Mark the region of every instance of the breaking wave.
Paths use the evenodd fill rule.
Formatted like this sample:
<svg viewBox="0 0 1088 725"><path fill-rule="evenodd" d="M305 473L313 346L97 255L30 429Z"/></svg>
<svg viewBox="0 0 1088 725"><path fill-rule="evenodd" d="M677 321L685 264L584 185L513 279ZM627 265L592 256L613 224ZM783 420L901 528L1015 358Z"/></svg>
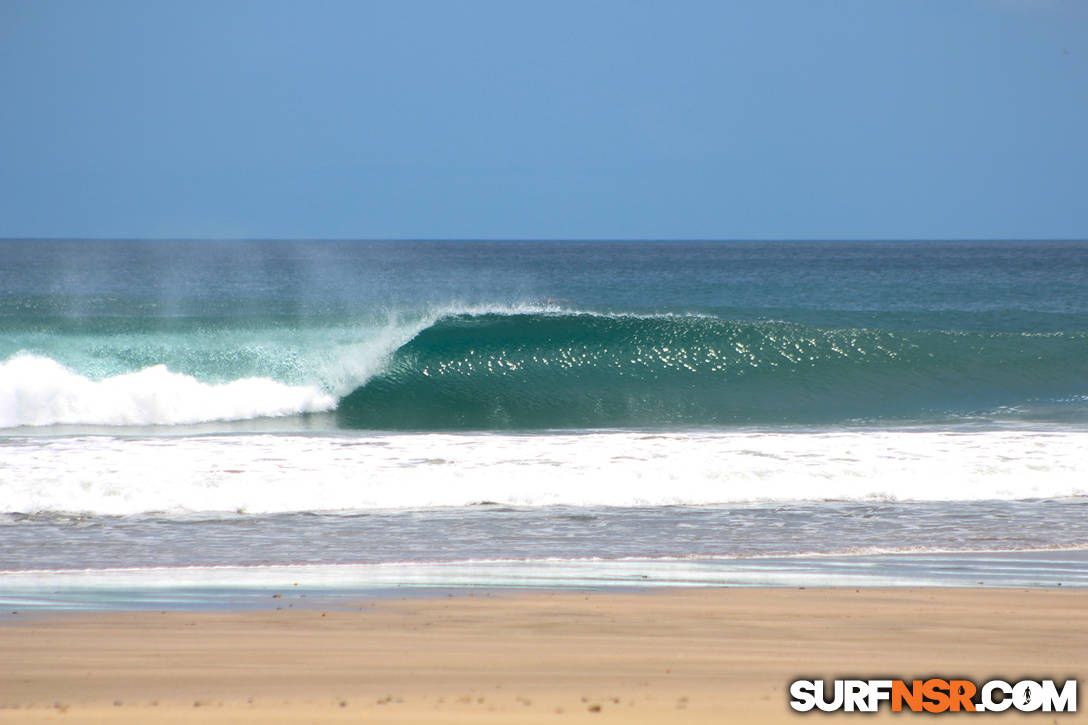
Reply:
<svg viewBox="0 0 1088 725"><path fill-rule="evenodd" d="M169 425L334 412L335 426L348 428L429 430L570 429L680 425L814 424L886 420L922 420L1016 410L1045 404L1083 412L1088 384L1088 332L1025 333L821 328L780 321L733 321L710 316L603 314L540 308L512 308L436 314L351 335L338 328L275 329L275 345L251 331L234 351L230 331L216 338L197 330L178 343L125 347L124 370L87 369L30 347L0 363L0 427L64 425Z"/></svg>
<svg viewBox="0 0 1088 725"><path fill-rule="evenodd" d="M956 416L1045 401L1069 400L1088 388L1088 336L1082 333L903 332L866 329L825 329L778 321L739 322L704 316L648 316L539 313L448 315L430 325L395 352L383 370L341 400L336 414L344 427L422 429L592 428L665 425L798 424Z"/></svg>

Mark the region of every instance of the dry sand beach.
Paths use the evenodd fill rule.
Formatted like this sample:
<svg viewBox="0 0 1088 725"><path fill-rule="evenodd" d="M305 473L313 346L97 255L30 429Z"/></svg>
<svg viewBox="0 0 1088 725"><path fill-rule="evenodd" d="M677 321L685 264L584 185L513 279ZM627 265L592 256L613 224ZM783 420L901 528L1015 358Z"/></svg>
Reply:
<svg viewBox="0 0 1088 725"><path fill-rule="evenodd" d="M21 723L334 722L776 722L804 718L787 708L787 684L796 677L962 676L970 679L1072 677L1088 669L1088 591L927 588L797 589L709 588L642 593L557 592L466 592L429 598L360 600L357 608L333 610L285 608L245 612L138 612L8 615L0 628L0 721ZM1083 716L1005 714L1002 721L1072 722Z"/></svg>

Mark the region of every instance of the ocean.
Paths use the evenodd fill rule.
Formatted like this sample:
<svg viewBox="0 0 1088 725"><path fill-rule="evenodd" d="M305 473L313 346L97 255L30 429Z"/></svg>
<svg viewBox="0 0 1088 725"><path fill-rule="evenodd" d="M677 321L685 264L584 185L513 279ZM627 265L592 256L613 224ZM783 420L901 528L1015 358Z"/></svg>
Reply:
<svg viewBox="0 0 1088 725"><path fill-rule="evenodd" d="M287 583L342 592L379 587L910 582L1088 586L1088 242L606 242L42 241L0 241L0 605L87 606L195 588L237 595Z"/></svg>

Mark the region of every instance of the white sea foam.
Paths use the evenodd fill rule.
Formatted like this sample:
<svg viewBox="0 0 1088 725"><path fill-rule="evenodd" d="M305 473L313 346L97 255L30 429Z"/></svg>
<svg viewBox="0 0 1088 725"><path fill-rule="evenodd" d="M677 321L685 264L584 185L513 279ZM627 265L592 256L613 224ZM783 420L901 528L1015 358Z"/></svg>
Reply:
<svg viewBox="0 0 1088 725"><path fill-rule="evenodd" d="M742 432L657 434L636 432L535 435L482 434L236 435L128 438L108 437L0 438L0 505L8 512L83 512L120 515L147 512L239 511L253 513L386 509L462 506L486 501L519 506L648 506L819 500L909 500L932 501L1015 500L1088 495L1088 432L867 430L814 433Z"/></svg>
<svg viewBox="0 0 1088 725"><path fill-rule="evenodd" d="M163 364L95 381L75 373L50 358L28 354L19 354L0 364L0 428L65 424L118 425L166 425L246 419L324 411L335 408L336 398L314 386L292 386L265 378L246 378L219 384L208 384L190 376L170 371Z"/></svg>

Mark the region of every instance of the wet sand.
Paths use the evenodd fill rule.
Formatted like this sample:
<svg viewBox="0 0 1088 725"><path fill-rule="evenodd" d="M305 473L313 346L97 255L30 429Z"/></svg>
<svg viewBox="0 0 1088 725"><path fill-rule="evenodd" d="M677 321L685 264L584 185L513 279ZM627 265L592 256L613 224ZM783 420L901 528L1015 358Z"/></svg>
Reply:
<svg viewBox="0 0 1088 725"><path fill-rule="evenodd" d="M299 609L288 593L273 603L284 608L242 612L132 612L8 615L0 625L0 721L85 723L472 722L516 723L603 722L773 722L828 716L795 714L787 705L788 683L797 678L957 676L975 680L1084 677L1088 670L1088 590L918 589L710 589L636 593L538 592L469 593L429 598L363 600L352 610ZM1001 721L1072 722L1085 717L1079 714L999 715ZM857 722L872 716L842 715Z"/></svg>

